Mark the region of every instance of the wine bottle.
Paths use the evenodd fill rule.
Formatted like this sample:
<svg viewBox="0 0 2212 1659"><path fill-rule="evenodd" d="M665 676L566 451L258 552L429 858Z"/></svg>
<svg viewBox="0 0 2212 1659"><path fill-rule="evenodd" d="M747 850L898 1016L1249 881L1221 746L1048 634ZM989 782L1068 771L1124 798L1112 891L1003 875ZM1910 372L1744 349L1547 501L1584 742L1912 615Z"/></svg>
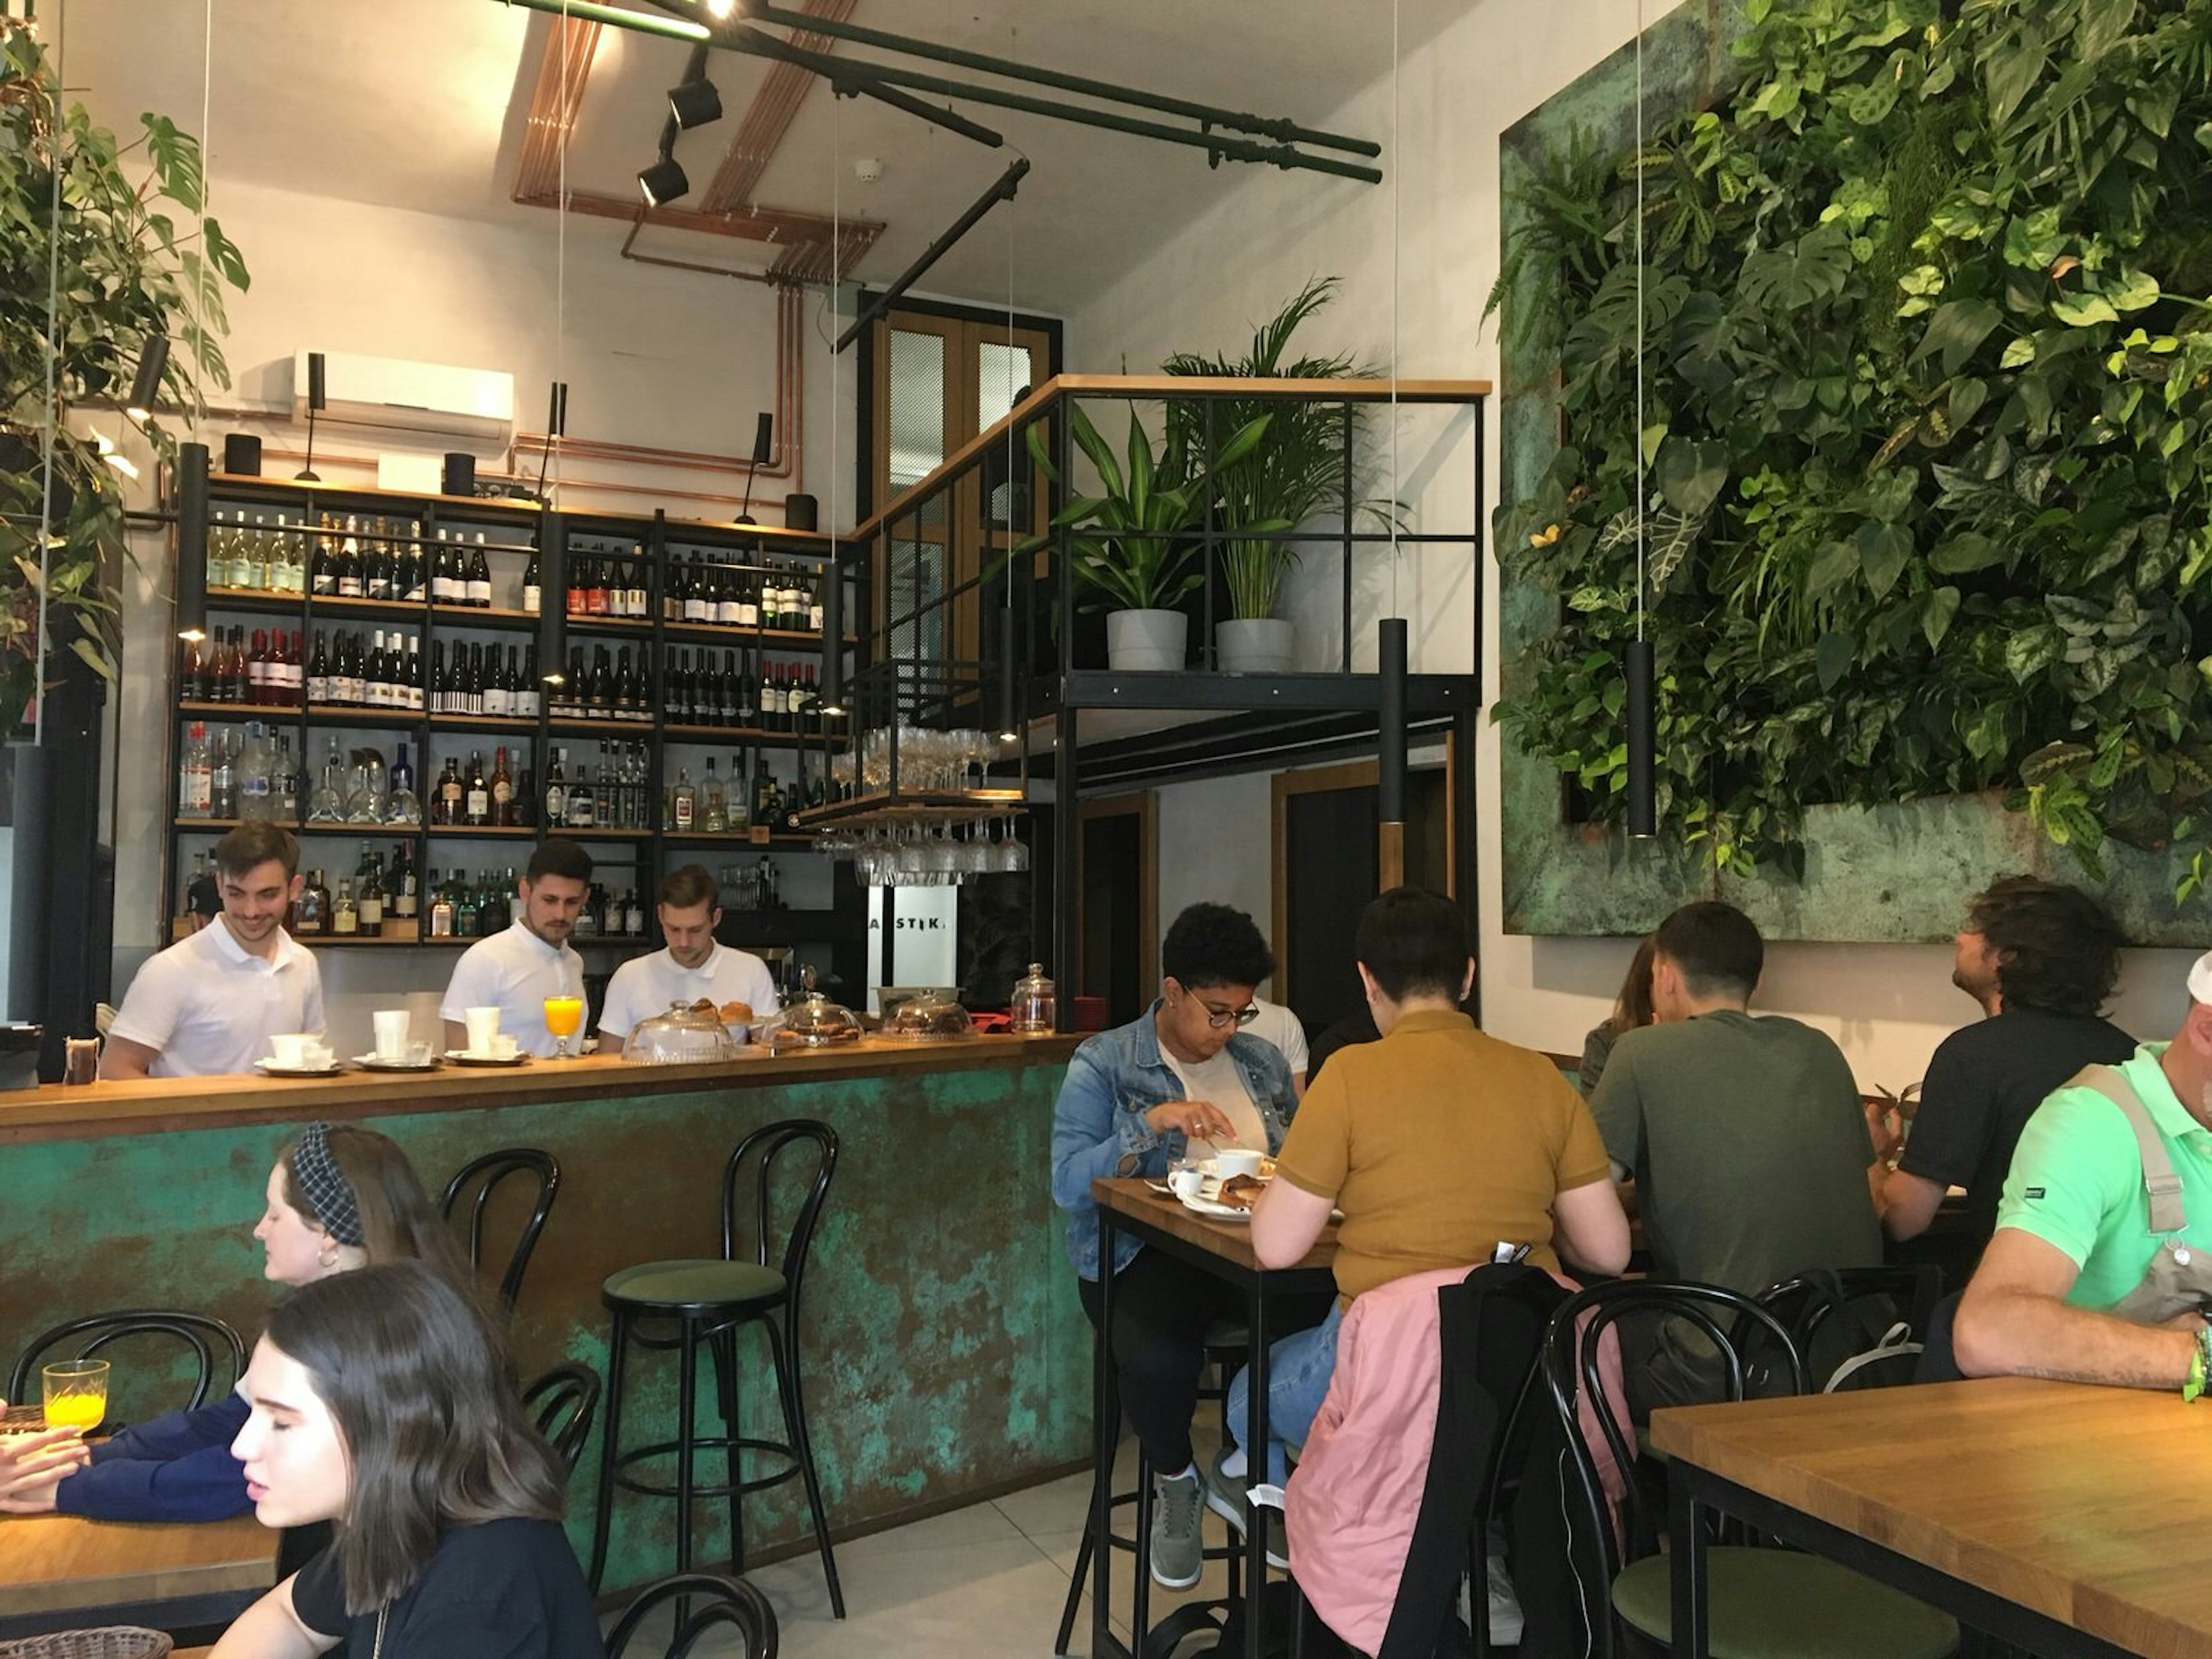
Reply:
<svg viewBox="0 0 2212 1659"><path fill-rule="evenodd" d="M522 589L522 610L533 616L538 613L542 598L540 553L533 536L529 558L523 578Z"/></svg>
<svg viewBox="0 0 2212 1659"><path fill-rule="evenodd" d="M490 823L490 795L479 751L471 751L463 799L463 823L473 827L485 827Z"/></svg>
<svg viewBox="0 0 2212 1659"><path fill-rule="evenodd" d="M331 702L330 665L325 635L320 629L314 630L313 653L306 672L305 688L307 703L312 707Z"/></svg>
<svg viewBox="0 0 2212 1659"><path fill-rule="evenodd" d="M533 641L526 647L523 670L515 687L514 713L520 717L534 720L539 716L543 691L536 646Z"/></svg>
<svg viewBox="0 0 2212 1659"><path fill-rule="evenodd" d="M562 828L566 823L567 789L564 772L565 750L555 749L551 752L544 795L544 827L549 829Z"/></svg>
<svg viewBox="0 0 2212 1659"><path fill-rule="evenodd" d="M514 827L516 823L514 781L509 769L507 748L504 745L496 747L495 768L489 781L491 822L502 827Z"/></svg>
<svg viewBox="0 0 2212 1659"><path fill-rule="evenodd" d="M484 535L481 531L476 534L472 556L467 574L465 587L465 602L475 608L489 608L492 603L492 584Z"/></svg>
<svg viewBox="0 0 2212 1659"><path fill-rule="evenodd" d="M422 544L422 527L419 522L410 521L409 528L410 542L400 554L397 597L411 603L422 604L428 598L424 557Z"/></svg>

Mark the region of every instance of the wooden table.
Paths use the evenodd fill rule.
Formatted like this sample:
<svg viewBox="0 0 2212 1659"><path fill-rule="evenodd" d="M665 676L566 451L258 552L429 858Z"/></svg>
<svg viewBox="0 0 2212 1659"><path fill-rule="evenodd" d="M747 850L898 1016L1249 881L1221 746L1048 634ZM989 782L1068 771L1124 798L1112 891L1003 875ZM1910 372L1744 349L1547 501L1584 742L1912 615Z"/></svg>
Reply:
<svg viewBox="0 0 2212 1659"><path fill-rule="evenodd" d="M279 1534L248 1515L221 1522L174 1524L103 1522L68 1516L9 1516L0 1520L0 1638L14 1638L103 1624L134 1624L169 1630L224 1623L276 1583Z"/></svg>
<svg viewBox="0 0 2212 1659"><path fill-rule="evenodd" d="M1279 1295L1333 1291L1337 1226L1330 1222L1313 1249L1294 1267L1263 1269L1252 1251L1249 1221L1224 1221L1201 1216L1136 1177L1094 1180L1091 1191L1099 1212L1102 1264L1112 1263L1117 1235L1126 1232L1227 1281L1245 1294L1251 1375L1245 1444L1251 1457L1262 1459L1268 1439L1267 1419L1269 1304ZM1115 1373L1104 1341L1099 1341L1094 1377L1095 1464L1092 1574L1092 1659L1132 1659L1110 1627L1111 1477L1121 1419ZM1249 1590L1243 1621L1245 1659L1261 1659L1265 1637L1259 1588L1267 1583L1266 1528L1256 1525L1247 1528L1245 1582ZM1131 1630L1142 1650L1153 1650L1149 1620L1150 1491L1139 1492ZM1111 1330L1115 1274L1108 1270L1102 1278L1101 1328Z"/></svg>
<svg viewBox="0 0 2212 1659"><path fill-rule="evenodd" d="M2012 1377L1657 1411L1651 1419L1651 1443L1669 1455L1675 1654L1705 1655L1704 1540L1709 1510L1729 1514L1903 1589L2005 1641L2044 1656L2200 1656L2212 1650L2212 1532L2203 1522L2212 1496L2212 1408L2186 1406L2177 1395Z"/></svg>

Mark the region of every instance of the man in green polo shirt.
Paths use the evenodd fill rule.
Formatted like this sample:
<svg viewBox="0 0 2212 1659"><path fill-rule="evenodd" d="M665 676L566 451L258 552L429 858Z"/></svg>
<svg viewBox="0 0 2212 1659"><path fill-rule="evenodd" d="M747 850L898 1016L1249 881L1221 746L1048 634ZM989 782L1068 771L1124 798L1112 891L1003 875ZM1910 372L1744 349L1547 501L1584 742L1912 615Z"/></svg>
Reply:
<svg viewBox="0 0 2212 1659"><path fill-rule="evenodd" d="M2010 1166L1991 1243L1957 1310L1953 1335L1956 1360L1966 1375L2024 1374L2144 1388L2176 1388L2202 1378L2212 1340L2202 1308L2212 1308L2212 952L2189 973L2190 1009L2170 1044L2146 1044L2103 1079L2140 1102L2146 1138L2140 1138L2126 1106L2081 1078L2052 1093L2029 1120ZM2167 1163L2179 1186L2145 1179L2148 1161Z"/></svg>

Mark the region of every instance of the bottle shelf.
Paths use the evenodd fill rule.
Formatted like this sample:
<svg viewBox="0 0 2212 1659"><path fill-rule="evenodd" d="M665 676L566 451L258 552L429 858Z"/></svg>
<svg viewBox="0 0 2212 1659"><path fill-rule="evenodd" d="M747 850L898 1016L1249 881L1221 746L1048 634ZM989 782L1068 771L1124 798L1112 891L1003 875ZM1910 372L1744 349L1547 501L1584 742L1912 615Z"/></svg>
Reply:
<svg viewBox="0 0 2212 1659"><path fill-rule="evenodd" d="M425 717L420 710L335 704L310 704L306 710L310 725L363 726L389 728L415 728L422 726Z"/></svg>
<svg viewBox="0 0 2212 1659"><path fill-rule="evenodd" d="M565 631L571 634L587 634L601 632L632 636L648 635L654 625L650 619L604 616L577 616L571 614L564 618Z"/></svg>
<svg viewBox="0 0 2212 1659"><path fill-rule="evenodd" d="M421 833L422 825L418 823L335 823L325 822L312 822L302 824L287 825L297 835L303 836L382 837L395 839L412 838Z"/></svg>
<svg viewBox="0 0 2212 1659"><path fill-rule="evenodd" d="M550 720L550 731L556 735L605 738L650 738L657 733L671 729L649 720L629 720L556 716Z"/></svg>
<svg viewBox="0 0 2212 1659"><path fill-rule="evenodd" d="M205 594L210 609L297 616L302 611L306 595L288 591L211 586Z"/></svg>
<svg viewBox="0 0 2212 1659"><path fill-rule="evenodd" d="M202 720L212 717L243 721L255 720L290 722L296 720L301 711L298 707L260 705L223 702L182 700L176 706L180 718L189 720Z"/></svg>
<svg viewBox="0 0 2212 1659"><path fill-rule="evenodd" d="M390 619L413 618L420 622L429 610L425 601L383 599L318 595L312 598L313 617L374 621Z"/></svg>
<svg viewBox="0 0 2212 1659"><path fill-rule="evenodd" d="M433 602L428 608L433 620L460 627L474 627L534 634L540 621L537 612L503 607L482 607L455 605L449 602Z"/></svg>
<svg viewBox="0 0 2212 1659"><path fill-rule="evenodd" d="M822 738L750 727L679 724L666 724L658 729L666 738L700 744L708 746L755 746L769 749L803 749L817 751L823 745ZM845 745L841 740L830 739L828 745L832 751L842 751Z"/></svg>
<svg viewBox="0 0 2212 1659"><path fill-rule="evenodd" d="M807 834L798 834L780 830L772 830L765 842L756 840L749 830L722 831L680 831L668 830L661 832L662 840L694 846L765 846L771 849L811 850L814 837Z"/></svg>
<svg viewBox="0 0 2212 1659"><path fill-rule="evenodd" d="M516 827L499 826L437 825L428 825L428 834L432 840L452 838L535 841L551 835L578 841L613 840L630 841L649 839L656 833L649 830L622 828L581 828L562 825Z"/></svg>
<svg viewBox="0 0 2212 1659"><path fill-rule="evenodd" d="M766 629L738 624L667 623L664 625L664 637L672 643L696 643L733 648L766 648L791 653L819 652L824 643L820 633L810 630ZM844 641L848 647L857 645L858 641L848 635Z"/></svg>
<svg viewBox="0 0 2212 1659"><path fill-rule="evenodd" d="M433 729L451 731L508 732L534 734L539 723L535 717L514 717L493 715L434 714L428 718Z"/></svg>

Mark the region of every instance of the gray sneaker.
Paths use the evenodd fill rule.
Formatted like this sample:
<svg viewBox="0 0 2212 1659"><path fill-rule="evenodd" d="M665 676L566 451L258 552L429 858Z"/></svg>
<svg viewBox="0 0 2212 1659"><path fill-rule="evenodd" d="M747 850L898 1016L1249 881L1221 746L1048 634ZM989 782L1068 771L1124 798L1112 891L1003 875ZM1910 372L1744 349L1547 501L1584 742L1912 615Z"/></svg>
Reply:
<svg viewBox="0 0 2212 1659"><path fill-rule="evenodd" d="M1249 1504L1244 1492L1249 1482L1249 1475L1232 1478L1222 1475L1220 1464L1231 1455L1231 1449L1224 1448L1206 1468L1206 1502L1243 1536L1247 1532ZM1289 1549L1282 1512L1273 1505L1259 1505L1265 1533L1266 1557L1269 1565L1283 1571L1290 1570Z"/></svg>
<svg viewBox="0 0 2212 1659"><path fill-rule="evenodd" d="M1182 1477L1157 1477L1151 1537L1151 1573L1154 1582L1169 1589L1186 1589L1198 1583L1202 1572L1201 1516L1201 1478L1195 1471Z"/></svg>

